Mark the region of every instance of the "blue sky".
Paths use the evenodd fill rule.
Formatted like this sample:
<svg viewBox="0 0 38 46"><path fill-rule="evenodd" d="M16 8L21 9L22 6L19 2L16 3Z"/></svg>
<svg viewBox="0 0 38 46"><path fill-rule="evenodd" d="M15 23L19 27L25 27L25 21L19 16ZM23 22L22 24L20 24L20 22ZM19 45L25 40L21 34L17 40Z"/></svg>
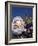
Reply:
<svg viewBox="0 0 38 46"><path fill-rule="evenodd" d="M27 8L29 7L16 7L12 6L12 15L13 17L18 16L25 16L23 15L27 16L30 15L28 16L32 16L32 7Z"/></svg>

